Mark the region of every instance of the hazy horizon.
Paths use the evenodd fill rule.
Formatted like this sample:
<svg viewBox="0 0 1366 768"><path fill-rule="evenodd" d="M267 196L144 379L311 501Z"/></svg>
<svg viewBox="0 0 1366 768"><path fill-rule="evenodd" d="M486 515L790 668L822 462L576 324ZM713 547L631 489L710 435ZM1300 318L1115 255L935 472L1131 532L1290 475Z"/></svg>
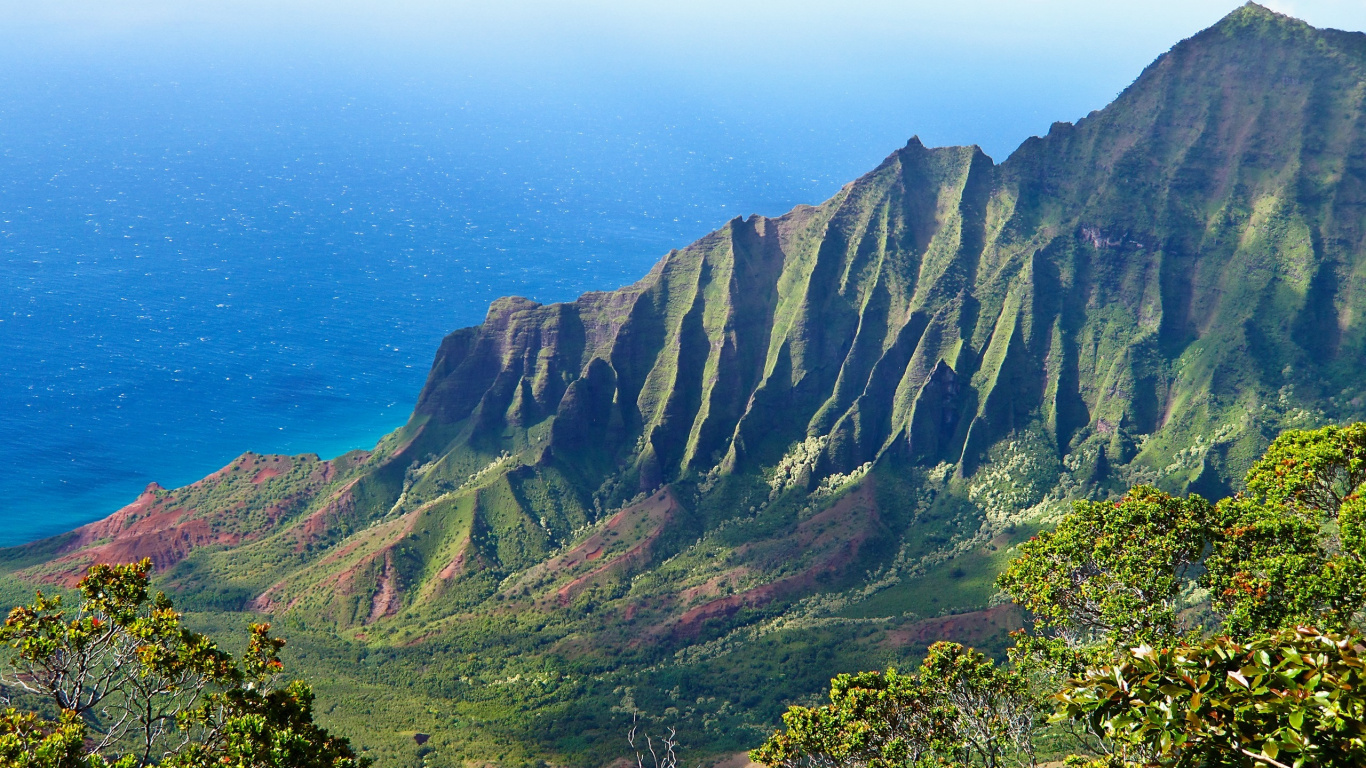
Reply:
<svg viewBox="0 0 1366 768"><path fill-rule="evenodd" d="M915 133L929 145L980 144L998 163L1029 135L1042 135L1054 120L1073 121L1107 104L1157 55L1241 5L1236 2L1091 3L1075 0L1006 3L980 0L951 4L924 2L857 2L842 4L743 2L642 3L606 0L481 3L466 2L326 3L315 0L181 3L57 1L38 4L0 1L0 35L10 80L30 81L72 75L100 77L123 74L151 81L239 71L248 77L277 75L282 89L299 73L345 86L442 91L469 83L503 89L509 102L550 92L591 102L614 102L624 96L663 103L649 105L660 116L707 111L734 118L769 110L787 127L864 140L884 154ZM1366 2L1345 0L1265 3L1323 28L1366 29Z"/></svg>

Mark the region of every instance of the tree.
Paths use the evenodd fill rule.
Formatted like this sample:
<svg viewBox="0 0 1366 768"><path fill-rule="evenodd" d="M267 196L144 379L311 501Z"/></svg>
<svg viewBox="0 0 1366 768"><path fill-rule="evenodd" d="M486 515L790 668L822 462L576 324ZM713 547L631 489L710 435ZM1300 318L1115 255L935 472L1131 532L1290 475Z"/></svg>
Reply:
<svg viewBox="0 0 1366 768"><path fill-rule="evenodd" d="M953 642L938 642L930 646L919 672L937 698L946 703L952 715L950 723L957 740L987 768L1015 764L1034 765L1033 738L1035 727L1042 721L1045 701L1031 688L1029 676L1021 669L996 665L990 658L975 650Z"/></svg>
<svg viewBox="0 0 1366 768"><path fill-rule="evenodd" d="M1196 495L1181 499L1149 487L1135 487L1116 502L1078 502L1055 528L1028 541L996 582L1032 617L1032 632L1016 634L1008 666L998 667L974 651L951 644L935 644L916 676L866 674L836 678L826 708L792 708L783 720L787 726L752 756L774 768L848 768L976 764L989 766L1034 761L1033 739L1041 737L1040 691L1051 691L1057 709L1051 722L1090 731L1076 736L1075 749L1101 758L1071 756L1066 765L1099 768L1130 766L1329 768L1366 765L1366 639L1357 631L1366 602L1366 423L1281 434L1246 475L1246 491L1212 505ZM1200 592L1202 586L1229 636L1207 637L1178 623L1181 595Z"/></svg>
<svg viewBox="0 0 1366 768"><path fill-rule="evenodd" d="M1366 646L1359 635L1342 636L1299 627L1242 643L1225 637L1163 650L1142 645L1127 652L1118 663L1092 670L1068 684L1058 696L1061 705L1059 717L1085 720L1095 729L1131 746L1148 764L1178 766L1260 765L1275 768L1353 768L1366 764Z"/></svg>
<svg viewBox="0 0 1366 768"><path fill-rule="evenodd" d="M1225 615L1225 629L1236 635L1266 633L1302 624L1338 629L1348 628L1366 603L1366 498L1362 497L1366 473L1366 423L1341 427L1331 426L1316 430L1290 430L1278 437L1246 476L1247 491L1218 504L1211 529L1213 552L1204 565L1208 569L1202 583L1211 590L1213 606Z"/></svg>
<svg viewBox="0 0 1366 768"><path fill-rule="evenodd" d="M1340 427L1333 424L1316 430L1288 430L1273 441L1263 456L1251 469L1245 478L1248 493L1262 501L1298 509L1332 510L1337 508L1366 481L1366 423L1356 423Z"/></svg>
<svg viewBox="0 0 1366 768"><path fill-rule="evenodd" d="M355 755L346 739L334 737L312 722L312 690L300 680L279 686L281 640L270 635L268 624L251 625L248 648L239 662L207 637L187 629L165 594L150 592L150 559L134 565L94 565L78 586L81 602L73 613L65 611L61 597L38 594L32 604L13 609L0 632L0 643L8 646L7 673L0 677L0 685L41 698L60 714L54 721L10 708L0 718L0 764L40 768L99 768L111 764L124 768L158 765L192 768L231 765L241 768L360 768L369 762ZM26 763L10 754L28 754Z"/></svg>
<svg viewBox="0 0 1366 768"><path fill-rule="evenodd" d="M1205 569L1197 584L1208 589L1213 610L1222 615L1226 637L1178 639L1172 632L1111 633L1113 657L1092 664L1059 692L1059 719L1085 723L1093 733L1119 741L1128 756L1152 765L1343 766L1366 764L1366 697L1362 690L1363 641L1354 628L1366 600L1366 501L1362 496L1366 473L1366 424L1283 433L1246 475L1246 490L1189 519L1188 547L1175 559L1167 546L1155 546L1148 581L1175 597L1194 566ZM1028 607L1042 615L1042 623L1079 614L1073 592L1092 594L1057 577L1041 588L1024 582L1041 571L1039 562L1025 562L1001 581ZM1100 560L1107 540L1099 536L1093 551L1080 536L1063 541L1083 555L1074 561ZM1089 582L1093 574L1073 568L1074 584ZM1209 543L1203 561L1194 545L1197 541ZM1141 547L1127 563L1143 566ZM1058 530L1073 529L1078 523L1064 519Z"/></svg>
<svg viewBox="0 0 1366 768"><path fill-rule="evenodd" d="M1053 531L1039 534L1021 546L1019 555L998 578L997 585L1033 615L1036 627L1054 634L1072 647L1095 643L1155 642L1177 636L1176 601L1191 569L1199 562L1207 542L1211 505L1197 495L1181 500L1150 487L1139 486L1115 502L1079 501Z"/></svg>
<svg viewBox="0 0 1366 768"><path fill-rule="evenodd" d="M109 768L108 762L100 757L87 754L84 749L85 726L73 713L66 712L55 722L46 721L33 713L23 713L11 708L0 712L0 766L7 768ZM130 761L124 761L119 768L129 765Z"/></svg>
<svg viewBox="0 0 1366 768"><path fill-rule="evenodd" d="M917 674L903 675L894 670L839 676L832 681L829 705L811 708L793 706L782 717L787 730L775 734L750 755L755 761L774 768L916 768L932 766L964 766L974 763L987 766L1034 765L1031 734L1043 711L1043 700L1031 691L1027 677L1015 669L996 666L987 656L955 643L939 642L930 647Z"/></svg>
<svg viewBox="0 0 1366 768"><path fill-rule="evenodd" d="M940 755L957 756L963 748L950 734L951 712L916 675L903 675L889 669L886 673L865 672L854 675L842 674L832 680L829 705L811 708L793 706L782 716L786 731L777 733L750 754L753 760L773 768L913 768L938 764Z"/></svg>

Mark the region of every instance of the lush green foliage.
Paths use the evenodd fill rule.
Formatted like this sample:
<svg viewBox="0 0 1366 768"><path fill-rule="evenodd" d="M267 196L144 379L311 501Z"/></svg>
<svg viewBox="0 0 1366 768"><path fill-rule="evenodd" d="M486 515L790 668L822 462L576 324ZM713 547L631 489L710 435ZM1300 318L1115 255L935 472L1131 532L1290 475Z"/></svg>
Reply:
<svg viewBox="0 0 1366 768"><path fill-rule="evenodd" d="M1019 546L1077 500L1090 500L1059 532L1029 545L1009 587L1042 623L1028 642L1033 690L1046 692L1137 637L1163 641L1223 620L1243 632L1307 619L1326 629L1348 624L1358 598L1357 452L1330 445L1290 473L1284 492L1259 487L1212 510L1185 496L1228 497L1277 431L1366 417L1366 303L1352 276L1366 273L1362 147L1366 53L1359 40L1248 6L1163 55L1106 109L1029 141L1001 164L971 147L929 148L914 140L827 201L774 218L737 219L666 257L636 284L557 305L499 299L481 326L456 331L442 343L411 421L374 447L329 460L246 454L199 483L170 491L154 486L117 515L62 537L0 553L0 596L11 606L36 583L72 587L91 563L155 553L159 581L198 631L232 639L265 614L291 634L284 657L319 685L319 719L389 767L601 765L618 756L628 713L640 708L670 721L691 756L742 750L772 728L786 703L817 695L833 673L918 664L929 641L953 637L1000 658L1023 613L994 601L994 579Z"/></svg>
<svg viewBox="0 0 1366 768"><path fill-rule="evenodd" d="M1361 765L1366 759L1366 642L1351 626L1364 606L1359 496L1366 488L1366 424L1282 433L1248 472L1246 492L1212 505L1196 495L1180 498L1140 485L1115 502L1079 502L1057 526L1024 544L997 583L1033 615L1034 634L1019 634L1007 668L958 645L935 644L915 676L864 674L839 676L831 687L831 704L817 708L794 707L784 717L785 729L752 755L766 765L787 768L962 764L998 765L1008 756L1033 763L1035 742L1047 737L1039 713L1044 698L1056 699L1055 726L1083 724L1091 737L1074 739L1071 748L1103 756L1093 765L1339 767ZM1201 637L1201 628L1182 621L1179 610L1198 585L1215 591L1212 606L1234 636ZM1302 623L1324 621L1346 634L1325 634Z"/></svg>
<svg viewBox="0 0 1366 768"><path fill-rule="evenodd" d="M1038 625L1067 637L1075 643L1103 638L1121 638L1125 641L1152 642L1176 635L1176 601L1192 567L1201 562L1212 506L1197 495L1182 500L1149 487L1137 487L1116 502L1076 502L1072 513L1064 518L1055 530L1042 533L1019 548L1019 556L998 579L998 585L1034 615Z"/></svg>
<svg viewBox="0 0 1366 768"><path fill-rule="evenodd" d="M874 672L841 675L831 680L830 704L819 707L794 707L782 716L786 731L775 735L752 753L752 758L767 765L800 768L807 766L864 765L874 768L933 765L943 753L955 754L962 749L950 735L953 714L938 694L917 675L902 675L891 669L886 674Z"/></svg>
<svg viewBox="0 0 1366 768"><path fill-rule="evenodd" d="M1264 632L1300 623L1333 628L1347 628L1366 603L1366 500L1361 497L1366 476L1366 423L1308 431L1289 431L1274 441L1264 457L1252 467L1246 478L1247 492L1219 503L1213 532L1215 551L1205 564L1209 571L1203 583L1211 589L1215 606L1225 614L1227 630L1235 633Z"/></svg>
<svg viewBox="0 0 1366 768"><path fill-rule="evenodd" d="M1093 732L1118 742L1132 756L1165 765L1237 764L1340 766L1359 765L1366 756L1366 690L1363 686L1362 639L1351 626L1366 603L1359 496L1366 476L1366 424L1282 433L1248 473L1245 493L1220 501L1213 509L1196 497L1182 501L1163 496L1155 509L1166 509L1173 538L1153 534L1151 518L1120 513L1112 520L1097 520L1083 504L1052 533L1036 538L999 581L1039 617L1043 627L1072 626L1083 620L1105 631L1092 634L1095 651L1114 653L1118 661L1090 666L1059 694L1063 717L1086 722ZM1146 598L1162 619L1161 632L1130 632L1127 625L1105 620L1109 606L1104 600L1075 600L1099 583L1122 589L1126 579L1161 587ZM1195 564L1205 568L1198 582L1212 591L1212 606L1231 635L1180 643L1171 601L1194 583L1184 571ZM1322 634L1307 623L1345 630L1345 635ZM1129 573L1117 582L1106 581L1117 568ZM1135 530L1116 548L1113 535ZM1154 498L1152 490L1137 489L1129 495ZM1114 506L1118 512L1133 504L1128 498ZM1044 561L1058 568L1052 575L1043 572ZM1096 532L1089 543L1075 531ZM1141 613L1143 604L1118 607Z"/></svg>
<svg viewBox="0 0 1366 768"><path fill-rule="evenodd" d="M1116 645L1168 640L1179 634L1176 612L1182 591L1197 586L1207 589L1227 631L1236 635L1263 633L1301 624L1347 628L1366 604L1366 502L1359 484L1366 480L1366 423L1343 427L1329 426L1316 430L1288 430L1276 439L1246 475L1247 491L1210 505L1195 494L1182 500L1147 487L1137 487L1116 503L1079 502L1054 531L1045 532L1020 547L1020 556L999 576L998 585L1035 616L1039 626L1067 636L1072 643L1105 642Z"/></svg>
<svg viewBox="0 0 1366 768"><path fill-rule="evenodd" d="M85 748L86 725L76 714L69 711L63 712L57 721L45 720L34 713L8 708L0 713L0 766L7 768L109 768L109 762L101 756L89 754ZM130 768L137 763L130 757L117 763L115 768Z"/></svg>
<svg viewBox="0 0 1366 768"><path fill-rule="evenodd" d="M37 697L60 713L54 722L10 708L0 720L0 757L23 766L102 766L108 763L124 768L157 765L197 768L228 765L238 768L362 768L367 762L356 757L345 740L334 738L313 723L311 689L300 680L278 687L282 641L269 635L269 624L252 624L247 649L239 662L207 637L187 629L165 594L150 592L150 560L132 565L95 565L79 584L80 606L72 613L63 610L63 598L38 595L32 604L13 608L0 632L0 641L9 647L4 685Z"/></svg>
<svg viewBox="0 0 1366 768"><path fill-rule="evenodd" d="M1060 694L1061 716L1084 720L1105 735L1134 748L1132 753L1159 765L1253 765L1344 768L1366 765L1366 647L1360 635L1338 636L1303 628L1283 631L1246 642L1219 637L1200 644L1158 649L1142 645L1127 652L1120 663L1094 669L1068 684Z"/></svg>
<svg viewBox="0 0 1366 768"><path fill-rule="evenodd" d="M1034 763L1032 733L1043 712L1043 702L1035 697L1024 670L999 666L984 655L956 643L942 642L931 645L916 675L872 672L837 676L830 685L830 704L814 708L794 707L782 716L786 731L777 733L750 755L765 765L786 768L822 768L830 766L862 766L884 768L979 764L990 767Z"/></svg>

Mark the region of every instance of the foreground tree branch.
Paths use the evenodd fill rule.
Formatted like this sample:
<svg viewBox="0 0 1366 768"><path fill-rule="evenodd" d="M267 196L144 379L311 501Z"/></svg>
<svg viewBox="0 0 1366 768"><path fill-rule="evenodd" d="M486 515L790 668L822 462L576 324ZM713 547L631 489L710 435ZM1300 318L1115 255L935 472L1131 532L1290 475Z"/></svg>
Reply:
<svg viewBox="0 0 1366 768"><path fill-rule="evenodd" d="M0 632L6 658L0 683L48 699L61 714L55 722L10 707L0 714L0 766L7 768L136 768L155 765L182 768L232 765L241 768L363 768L369 761L357 757L346 740L332 736L312 722L312 690L300 680L279 687L281 639L270 636L268 624L252 624L248 649L240 661L221 649L207 636L188 630L165 594L150 592L151 560L131 565L94 565L79 585L80 605L68 614L60 596L37 595L33 603L13 609Z"/></svg>

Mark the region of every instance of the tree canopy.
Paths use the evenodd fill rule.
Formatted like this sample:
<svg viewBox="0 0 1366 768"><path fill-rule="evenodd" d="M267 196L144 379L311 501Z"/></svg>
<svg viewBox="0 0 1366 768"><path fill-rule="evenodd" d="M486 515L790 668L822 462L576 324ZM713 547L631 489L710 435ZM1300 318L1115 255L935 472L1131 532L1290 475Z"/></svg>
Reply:
<svg viewBox="0 0 1366 768"><path fill-rule="evenodd" d="M369 761L357 756L345 739L334 737L313 722L313 692L304 681L282 682L279 653L285 642L269 634L269 624L252 624L245 653L237 660L205 635L189 630L167 596L150 590L151 560L133 564L93 566L78 586L79 605L68 611L62 597L39 594L31 604L13 609L0 632L8 656L0 685L52 715L9 707L0 713L0 766L19 768L132 768L154 765L182 768L364 768Z"/></svg>
<svg viewBox="0 0 1366 768"><path fill-rule="evenodd" d="M1366 766L1366 664L1366 648L1359 636L1343 637L1303 628L1283 631L1244 642L1221 636L1199 644L1159 648L1143 645L1127 651L1118 662L1090 670L1068 683L1058 696L1061 716L1088 722L1093 729L1131 748L1130 753L1158 765Z"/></svg>
<svg viewBox="0 0 1366 768"><path fill-rule="evenodd" d="M831 682L830 704L819 707L793 707L782 717L787 731L777 734L751 753L754 760L775 768L833 768L838 765L883 768L980 764L989 768L1033 763L1032 733L1042 710L1022 668L999 666L983 654L956 643L942 642L931 645L917 673L908 675L892 670L839 676Z"/></svg>
<svg viewBox="0 0 1366 768"><path fill-rule="evenodd" d="M879 768L883 766L1035 764L1035 741L1071 736L1071 766L1262 766L1268 768L1339 768L1366 765L1366 643L1358 629L1366 603L1366 424L1287 432L1278 437L1245 476L1245 491L1212 504L1198 496L1177 497L1148 486L1137 486L1115 501L1078 501L1055 528L1026 542L996 582L1024 610L1032 622L1001 665L972 650L943 643L933 645L917 675L867 673L836 678L825 708L792 708L784 718L786 727L752 755L773 768ZM990 733L996 752L983 751L973 737ZM1217 618L1217 632L1186 614ZM994 694L977 700L968 692Z"/></svg>
<svg viewBox="0 0 1366 768"><path fill-rule="evenodd" d="M1198 495L1181 500L1150 487L1139 486L1115 502L1079 501L1053 531L1043 533L1020 546L1020 554L998 580L998 585L1034 616L1038 628L1058 633L1074 645L1109 638L1148 642L1176 635L1176 600L1193 566L1199 563L1207 542L1212 506Z"/></svg>

